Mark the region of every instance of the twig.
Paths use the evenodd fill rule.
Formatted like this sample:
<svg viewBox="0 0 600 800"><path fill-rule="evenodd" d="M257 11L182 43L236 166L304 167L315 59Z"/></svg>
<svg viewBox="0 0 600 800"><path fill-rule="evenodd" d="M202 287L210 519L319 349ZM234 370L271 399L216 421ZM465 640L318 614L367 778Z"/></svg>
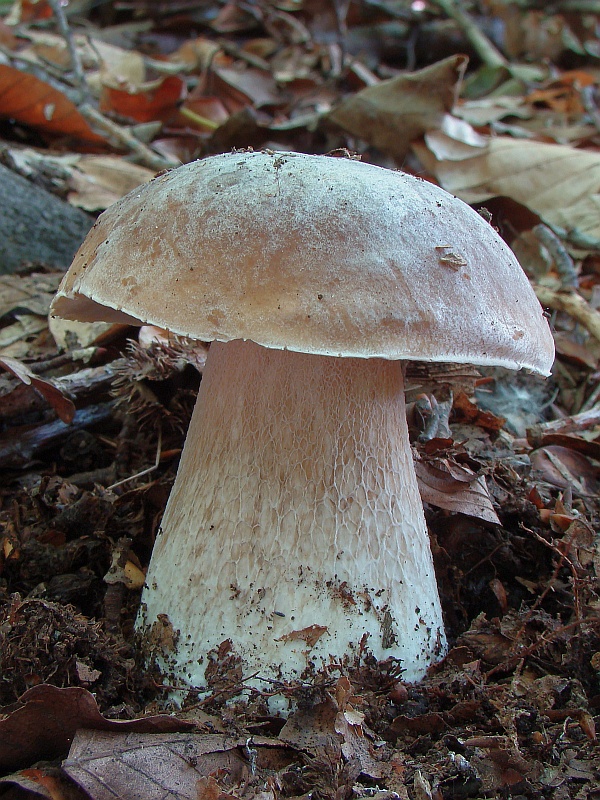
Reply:
<svg viewBox="0 0 600 800"><path fill-rule="evenodd" d="M162 156L144 144L138 139L126 128L115 123L106 117L88 103L84 103L77 110L91 123L116 140L117 144L124 147L134 154L140 163L158 172L163 170L172 168L180 165L180 161Z"/></svg>
<svg viewBox="0 0 600 800"><path fill-rule="evenodd" d="M536 441L540 440L544 434L561 433L565 434L573 432L580 432L594 427L600 423L600 402L591 407L582 411L578 414L542 423L533 427L528 430L528 439L530 434L536 437Z"/></svg>
<svg viewBox="0 0 600 800"><path fill-rule="evenodd" d="M53 75L52 71L39 63L34 63L21 55L17 60L14 55L0 46L0 53L6 55L8 63L12 66L34 76L47 83L66 97L77 106L78 110L86 120L111 138L114 146L129 150L141 164L157 172L179 166L181 161L161 156L155 151L144 144L126 128L114 122L109 119L87 102L82 103L76 95L79 91L67 86Z"/></svg>
<svg viewBox="0 0 600 800"><path fill-rule="evenodd" d="M546 225L539 224L533 227L532 232L538 240L546 249L552 258L560 278L563 288L576 288L578 285L578 277L573 260L567 251L559 237Z"/></svg>
<svg viewBox="0 0 600 800"><path fill-rule="evenodd" d="M72 33L61 0L49 0L49 3L56 18L59 29L67 45L72 68L80 91L80 101L84 102L88 100L90 94L89 89L77 47L74 42Z"/></svg>
<svg viewBox="0 0 600 800"><path fill-rule="evenodd" d="M270 73L270 67L268 62L264 59L248 51L242 49L233 42L223 39L218 39L218 47L226 53L234 58L242 60L254 68Z"/></svg>
<svg viewBox="0 0 600 800"><path fill-rule="evenodd" d="M547 581L544 590L539 594L534 603L527 613L518 632L515 637L515 641L519 640L525 631L528 623L537 609L540 607L547 594L554 590L555 583L558 577L560 571L566 564L571 573L573 584L573 609L577 620L581 619L578 585L579 578L577 574L575 566L569 557L569 553L576 535L576 530L572 533L570 538L565 544L565 551L562 551L554 541L549 542L537 532L522 525L521 528L533 536L542 544L550 549L558 558L550 580Z"/></svg>
<svg viewBox="0 0 600 800"><path fill-rule="evenodd" d="M117 487L143 476L149 474L157 469L160 464L162 445L162 432L159 428L157 448L155 462L153 465L139 472L118 481L107 487L107 490L112 490Z"/></svg>
<svg viewBox="0 0 600 800"><path fill-rule="evenodd" d="M545 286L535 285L534 289L539 300L542 305L567 313L584 326L593 337L600 341L600 312L593 308L578 292L565 290L555 291Z"/></svg>
<svg viewBox="0 0 600 800"><path fill-rule="evenodd" d="M467 39L486 66L494 68L508 68L509 62L483 33L467 13L455 4L454 0L435 0L435 4L449 17L455 21L462 31Z"/></svg>
<svg viewBox="0 0 600 800"><path fill-rule="evenodd" d="M513 655L508 657L502 662L493 667L483 675L486 681L495 674L499 672L503 672L509 669L514 665L526 658L545 645L549 645L560 636L588 622L597 627L599 621L594 618L585 618L572 621L564 625L553 631L547 636L543 634L534 642ZM513 646L519 646L516 641Z"/></svg>
<svg viewBox="0 0 600 800"><path fill-rule="evenodd" d="M12 429L9 434L3 434L0 438L0 467L19 468L25 466L42 452L53 447L58 447L59 443L74 432L108 422L114 415L115 400L100 404L87 407L76 412L73 422L69 425L57 420L51 422L32 429L27 426Z"/></svg>

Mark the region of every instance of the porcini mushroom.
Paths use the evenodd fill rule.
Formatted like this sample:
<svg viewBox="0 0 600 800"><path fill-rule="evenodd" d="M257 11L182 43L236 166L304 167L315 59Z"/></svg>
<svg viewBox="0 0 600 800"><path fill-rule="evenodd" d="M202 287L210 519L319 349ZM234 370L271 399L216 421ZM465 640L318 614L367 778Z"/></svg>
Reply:
<svg viewBox="0 0 600 800"><path fill-rule="evenodd" d="M487 222L463 202L423 180L349 159L270 151L223 154L182 166L141 187L107 209L81 247L54 300L52 314L69 318L151 324L212 344L178 472L152 556L137 627L144 633L168 623L172 637L149 637L159 663L175 683L203 687L210 658L224 641L254 680L294 679L331 664L344 665L366 650L378 659L399 658L407 680L420 680L428 666L445 652L445 635L426 526L414 472L404 412L403 362L409 359L497 365L549 374L554 352L552 337L532 288L510 249Z"/></svg>

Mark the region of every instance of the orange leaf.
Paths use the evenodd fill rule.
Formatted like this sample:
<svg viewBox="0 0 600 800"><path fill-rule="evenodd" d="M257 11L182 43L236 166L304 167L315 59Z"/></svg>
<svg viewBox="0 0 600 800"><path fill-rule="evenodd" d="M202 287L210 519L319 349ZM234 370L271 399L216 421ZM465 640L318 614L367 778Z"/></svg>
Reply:
<svg viewBox="0 0 600 800"><path fill-rule="evenodd" d="M73 103L63 94L35 76L20 71L10 66L0 65L0 117L14 119L23 124L39 130L46 134L67 136L93 143L104 142L104 139L93 131Z"/></svg>
<svg viewBox="0 0 600 800"><path fill-rule="evenodd" d="M21 0L20 5L20 23L48 19L54 15L51 7L47 0Z"/></svg>
<svg viewBox="0 0 600 800"><path fill-rule="evenodd" d="M169 76L150 89L141 90L134 92L107 86L103 88L100 105L102 111L111 111L140 122L148 122L158 120L163 120L176 110L177 104L181 97L184 85L182 80L176 76Z"/></svg>

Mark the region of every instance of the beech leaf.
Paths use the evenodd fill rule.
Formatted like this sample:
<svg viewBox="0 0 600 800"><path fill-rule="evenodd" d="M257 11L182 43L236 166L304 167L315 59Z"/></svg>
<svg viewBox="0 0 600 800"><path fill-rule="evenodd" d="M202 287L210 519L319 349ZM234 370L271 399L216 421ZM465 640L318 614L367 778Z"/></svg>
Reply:
<svg viewBox="0 0 600 800"><path fill-rule="evenodd" d="M62 93L37 77L7 65L0 65L0 117L14 119L23 124L55 136L67 136L91 143L98 143L106 141L102 137L95 133L73 103Z"/></svg>
<svg viewBox="0 0 600 800"><path fill-rule="evenodd" d="M467 63L466 56L456 55L412 73L406 73L372 86L367 87L343 101L329 113L329 119L353 135L362 139L398 160L404 159L412 141L423 135L426 131L439 128L445 115L450 112L454 103L456 91Z"/></svg>
<svg viewBox="0 0 600 800"><path fill-rule="evenodd" d="M423 460L415 461L415 466L420 494L423 501L448 511L465 514L491 523L500 524L487 489L484 477L477 475L464 466L450 462L446 459L437 459L431 462Z"/></svg>
<svg viewBox="0 0 600 800"><path fill-rule="evenodd" d="M471 204L477 204L496 196L507 196L520 203L539 215L544 222L559 232L566 232L573 243L583 247L600 248L600 154L594 150L583 150L567 146L498 136L488 139L483 146L473 146L457 140L440 131L426 134L426 146L419 144L414 148L426 166L436 177L443 188Z"/></svg>

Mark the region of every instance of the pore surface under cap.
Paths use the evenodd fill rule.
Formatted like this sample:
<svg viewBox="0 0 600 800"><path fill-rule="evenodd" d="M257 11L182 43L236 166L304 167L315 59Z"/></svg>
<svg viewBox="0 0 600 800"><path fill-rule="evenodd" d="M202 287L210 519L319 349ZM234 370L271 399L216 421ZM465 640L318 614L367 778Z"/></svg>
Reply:
<svg viewBox="0 0 600 800"><path fill-rule="evenodd" d="M513 254L491 226L463 202L421 179L352 160L294 153L242 152L215 156L180 167L135 190L106 211L85 240L61 286L51 313L69 318L150 323L202 340L249 339L267 347L330 355L465 362L529 368L547 375L553 360L553 340L534 293Z"/></svg>

